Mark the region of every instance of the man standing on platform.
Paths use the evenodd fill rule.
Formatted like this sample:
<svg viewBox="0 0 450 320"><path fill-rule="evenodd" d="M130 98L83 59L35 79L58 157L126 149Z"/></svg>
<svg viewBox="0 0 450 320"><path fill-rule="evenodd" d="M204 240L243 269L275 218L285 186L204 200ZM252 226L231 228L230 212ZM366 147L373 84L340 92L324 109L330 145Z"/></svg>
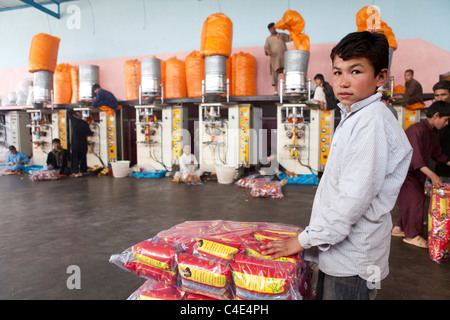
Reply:
<svg viewBox="0 0 450 320"><path fill-rule="evenodd" d="M284 53L287 49L286 42L290 42L291 40L289 35L284 33L278 33L275 28L274 23L270 23L268 26L269 31L271 35L267 38L265 44L264 48L266 56L270 56L270 72L272 76L272 85L275 91L273 95L278 95L277 87L278 81L278 75L284 71Z"/></svg>

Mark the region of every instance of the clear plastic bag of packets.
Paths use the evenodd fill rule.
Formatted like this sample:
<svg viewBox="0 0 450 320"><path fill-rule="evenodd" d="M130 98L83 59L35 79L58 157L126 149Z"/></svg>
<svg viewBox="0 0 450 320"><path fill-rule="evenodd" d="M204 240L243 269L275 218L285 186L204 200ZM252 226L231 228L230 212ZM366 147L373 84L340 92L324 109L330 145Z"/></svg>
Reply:
<svg viewBox="0 0 450 320"><path fill-rule="evenodd" d="M129 299L206 300L299 300L312 298L311 282L313 274L311 267L304 261L302 253L273 260L261 254L260 246L271 241L283 240L297 235L303 230L296 226L283 224L259 222L241 222L217 220L209 221L186 221L132 246L117 254L110 256L110 262L147 280L143 285L130 295Z"/></svg>

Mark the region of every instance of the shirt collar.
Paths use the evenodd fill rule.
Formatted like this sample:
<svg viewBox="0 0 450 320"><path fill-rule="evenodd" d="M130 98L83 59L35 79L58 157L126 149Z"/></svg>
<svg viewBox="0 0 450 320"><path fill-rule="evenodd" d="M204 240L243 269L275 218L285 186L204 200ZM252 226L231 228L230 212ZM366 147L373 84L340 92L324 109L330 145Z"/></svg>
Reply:
<svg viewBox="0 0 450 320"><path fill-rule="evenodd" d="M348 116L353 113L355 113L365 107L381 99L382 95L379 91L371 96L348 107L342 104L343 103L338 103L338 105L341 110L341 114Z"/></svg>

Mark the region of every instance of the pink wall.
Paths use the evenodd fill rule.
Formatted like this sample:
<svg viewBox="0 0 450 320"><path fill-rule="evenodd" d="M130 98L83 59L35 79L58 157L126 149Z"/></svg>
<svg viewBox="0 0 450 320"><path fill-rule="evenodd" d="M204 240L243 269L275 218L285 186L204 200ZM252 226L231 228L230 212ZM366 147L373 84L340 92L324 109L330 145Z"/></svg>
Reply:
<svg viewBox="0 0 450 320"><path fill-rule="evenodd" d="M398 49L394 52L391 70L391 74L395 80L395 84L404 84L403 74L406 69L414 69L416 78L422 85L425 93L432 93L432 87L439 79L439 75L450 71L450 52L449 52L421 39L398 40ZM145 56L119 58L85 61L67 62L74 66L82 64L94 64L100 66L100 82L103 88L113 92L120 101L126 98L124 79L124 62L131 59L139 59ZM311 44L310 59L307 77L312 79L316 73L322 73L327 81L331 82L331 63L329 55L335 43ZM269 71L269 58L265 56L263 47L234 48L233 53L245 52L253 55L257 60L257 95L269 95L273 94ZM27 71L27 67L0 69L0 96L16 90L19 82L24 78L33 76ZM162 60L166 60L174 56L183 61L190 52L180 52L155 55Z"/></svg>

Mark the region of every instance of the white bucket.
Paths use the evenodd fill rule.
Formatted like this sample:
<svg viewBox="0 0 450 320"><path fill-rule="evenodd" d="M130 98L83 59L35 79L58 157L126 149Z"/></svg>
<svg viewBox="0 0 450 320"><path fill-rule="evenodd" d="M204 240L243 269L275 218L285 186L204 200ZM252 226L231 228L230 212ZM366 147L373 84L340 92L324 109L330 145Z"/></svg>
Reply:
<svg viewBox="0 0 450 320"><path fill-rule="evenodd" d="M215 166L218 183L224 184L228 184L233 183L234 179L236 173L235 166L228 165L224 165L216 166L218 165Z"/></svg>
<svg viewBox="0 0 450 320"><path fill-rule="evenodd" d="M112 172L113 170L113 176L116 178L128 177L129 171L130 161L126 160L125 161L121 161L111 162Z"/></svg>

